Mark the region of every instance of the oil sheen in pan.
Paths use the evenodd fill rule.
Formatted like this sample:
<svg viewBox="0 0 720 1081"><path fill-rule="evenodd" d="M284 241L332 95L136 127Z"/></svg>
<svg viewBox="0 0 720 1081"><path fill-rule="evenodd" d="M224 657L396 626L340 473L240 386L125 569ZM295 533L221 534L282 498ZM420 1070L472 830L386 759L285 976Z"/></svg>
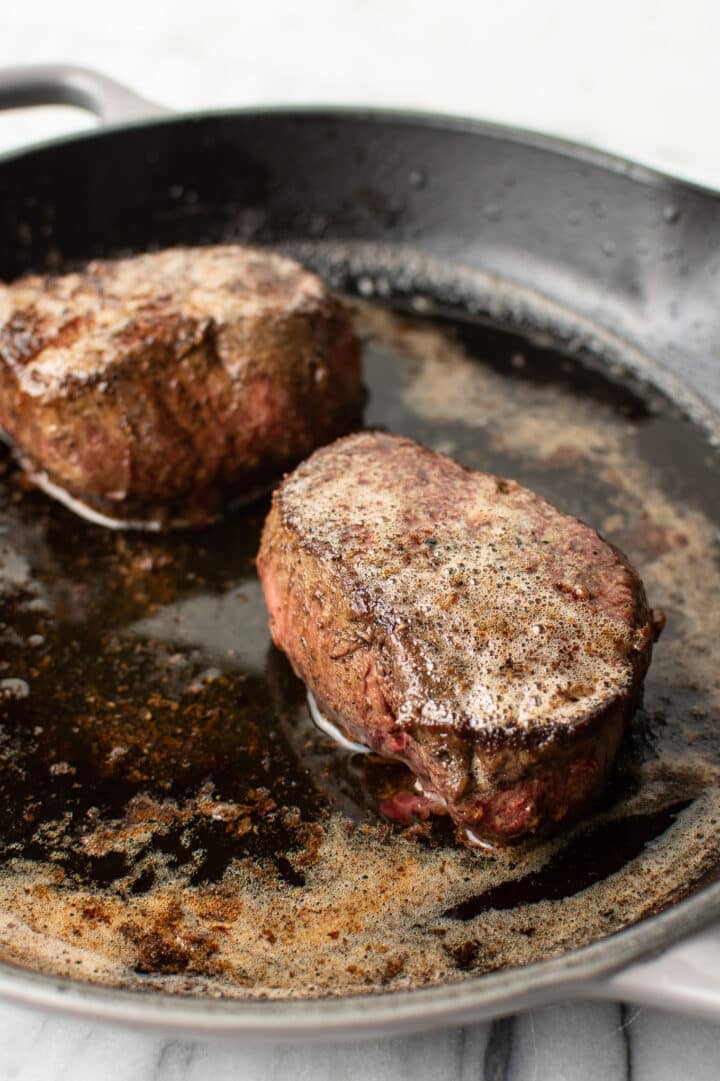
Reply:
<svg viewBox="0 0 720 1081"><path fill-rule="evenodd" d="M690 891L717 864L720 835L720 671L711 652L720 637L720 570L718 564L717 456L698 431L658 396L614 384L554 351L477 323L409 318L358 305L369 389L367 422L410 435L473 466L514 477L591 523L627 551L644 578L652 604L667 611L668 623L648 677L645 706L634 723L611 793L595 814L551 842L489 855L457 845L447 818L401 828L381 820L377 810L392 790L413 784L403 767L340 748L311 722L304 689L271 644L253 561L267 504L264 500L199 533L164 536L113 532L93 527L32 489L5 456L0 477L0 957L31 968L109 985L233 997L290 997L367 992L433 984L557 954L619 929Z"/></svg>

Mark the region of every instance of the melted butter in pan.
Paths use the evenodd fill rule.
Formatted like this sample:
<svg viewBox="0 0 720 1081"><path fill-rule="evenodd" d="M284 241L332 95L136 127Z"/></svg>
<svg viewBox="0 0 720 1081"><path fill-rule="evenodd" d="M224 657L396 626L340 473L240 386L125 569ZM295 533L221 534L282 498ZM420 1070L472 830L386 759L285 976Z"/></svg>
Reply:
<svg viewBox="0 0 720 1081"><path fill-rule="evenodd" d="M552 956L616 931L684 895L716 866L720 836L720 672L713 654L720 636L720 572L718 561L717 455L694 428L663 401L583 370L563 355L478 324L418 321L359 306L370 396L365 420L444 450L471 467L513 477L594 526L625 550L642 575L651 602L669 617L646 683L645 706L634 722L612 789L596 814L550 842L488 855L457 845L447 818L402 829L381 820L377 809L392 791L413 785L405 768L338 748L310 719L304 690L271 645L253 562L267 501L236 512L210 530L167 537L114 533L92 526L30 488L5 457L0 482L0 956L23 966L110 985L239 997L301 997L428 985Z"/></svg>

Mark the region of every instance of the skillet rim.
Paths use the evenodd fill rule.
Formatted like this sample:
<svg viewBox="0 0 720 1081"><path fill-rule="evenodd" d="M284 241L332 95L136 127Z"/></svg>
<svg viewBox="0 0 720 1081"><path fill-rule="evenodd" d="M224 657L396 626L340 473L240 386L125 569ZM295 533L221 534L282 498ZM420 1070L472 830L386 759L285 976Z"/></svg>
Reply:
<svg viewBox="0 0 720 1081"><path fill-rule="evenodd" d="M264 1040L333 1039L414 1031L430 1020L435 1026L493 1017L564 998L571 991L590 997L603 997L603 979L646 957L659 953L720 918L720 880L625 929L564 954L535 963L427 988L301 1000L259 1000L221 999L113 988L54 976L0 961L0 996L20 1004L146 1028L177 1029L198 1035L244 1036ZM264 107L224 108L148 117L61 136L0 153L0 165L88 142L99 142L122 132L226 118L281 116L291 119L334 120L350 119L367 123L409 125L503 140L599 168L656 190L688 191L720 202L718 191L594 147L531 130L464 117L426 111L358 106L279 105ZM717 413L698 393L696 398L717 417Z"/></svg>
<svg viewBox="0 0 720 1081"><path fill-rule="evenodd" d="M56 136L23 146L0 152L0 164L41 152L87 141L101 140L126 131L157 128L190 121L198 124L204 121L248 117L281 116L298 119L347 119L378 124L401 123L459 133L488 136L589 164L648 186L660 188L670 185L710 197L720 202L720 190L683 178L592 145L526 128L483 120L468 116L409 109L351 104L336 106L309 103L305 104L259 106L225 107L150 115L146 118L106 124L101 122L97 128Z"/></svg>
<svg viewBox="0 0 720 1081"><path fill-rule="evenodd" d="M604 980L639 960L648 960L712 923L720 912L720 880L658 914L589 945L543 961L427 988L301 1000L283 999L250 1000L206 998L154 990L149 994L140 991L107 987L31 971L0 961L0 996L21 1005L43 1007L57 1012L150 1029L179 1030L193 1035L242 1036L261 1041L334 1041L350 1036L365 1037L413 1032L430 1022L434 1027L488 1019L563 1000L571 991L584 998L615 997L602 986Z"/></svg>

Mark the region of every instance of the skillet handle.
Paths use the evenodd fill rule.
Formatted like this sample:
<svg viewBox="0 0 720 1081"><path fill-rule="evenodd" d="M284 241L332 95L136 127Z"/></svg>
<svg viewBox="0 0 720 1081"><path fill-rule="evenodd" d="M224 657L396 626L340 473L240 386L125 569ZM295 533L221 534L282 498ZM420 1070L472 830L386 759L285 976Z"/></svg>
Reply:
<svg viewBox="0 0 720 1081"><path fill-rule="evenodd" d="M103 124L120 124L144 120L169 114L170 110L143 98L118 82L92 69L70 65L54 65L28 66L0 69L0 110L37 105L67 105L76 106L94 113Z"/></svg>
<svg viewBox="0 0 720 1081"><path fill-rule="evenodd" d="M648 960L637 962L597 983L582 988L581 992L585 997L627 1002L701 1016L720 1021L720 926L716 925L707 928Z"/></svg>

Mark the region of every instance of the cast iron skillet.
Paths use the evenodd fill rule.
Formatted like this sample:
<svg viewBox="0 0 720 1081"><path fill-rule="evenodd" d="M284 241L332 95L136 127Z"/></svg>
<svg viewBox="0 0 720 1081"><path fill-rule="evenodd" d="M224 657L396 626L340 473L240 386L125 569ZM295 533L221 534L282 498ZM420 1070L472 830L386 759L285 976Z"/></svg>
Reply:
<svg viewBox="0 0 720 1081"><path fill-rule="evenodd" d="M716 195L598 152L534 135L464 120L359 110L274 110L173 117L93 71L51 66L0 74L0 107L67 102L94 111L110 129L6 156L0 165L0 278L11 279L29 268L85 259L108 252L207 241L226 236L231 218L248 240L287 244L322 237L348 252L342 285L355 286L362 270L352 264L354 247L374 245L390 256L387 271L393 293L431 291L448 310L457 304L464 278L473 276L475 311L521 330L545 331L572 351L603 355L661 390L709 434L717 438L720 403L720 201ZM444 987L360 998L287 1002L224 1002L106 990L0 965L0 992L14 1000L106 1018L205 1033L220 1032L275 1040L386 1033L489 1017L575 995L631 1000L720 1017L720 936L707 928L720 912L720 883L716 883L631 928L563 956ZM396 272L402 264L415 267L411 284Z"/></svg>

